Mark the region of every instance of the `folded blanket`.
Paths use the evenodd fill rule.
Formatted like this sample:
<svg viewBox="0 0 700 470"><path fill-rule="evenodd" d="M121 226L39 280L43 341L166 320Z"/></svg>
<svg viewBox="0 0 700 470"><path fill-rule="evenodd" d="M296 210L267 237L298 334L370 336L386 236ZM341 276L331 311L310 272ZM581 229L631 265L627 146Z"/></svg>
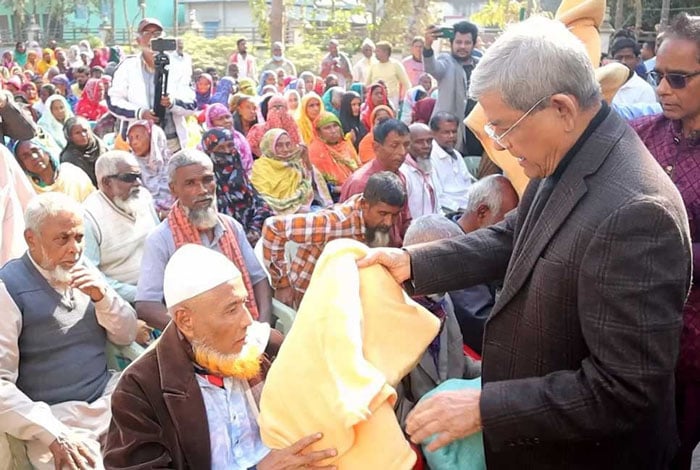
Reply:
<svg viewBox="0 0 700 470"><path fill-rule="evenodd" d="M293 324L267 376L261 399L259 423L263 441L269 447L275 449L287 447L303 437L321 431L325 437L311 449L337 448L338 456L323 463L336 465L338 469L411 469L417 458L403 435L393 410L396 397L395 386L416 364L439 330L439 320L408 297L385 269L377 265L358 270L356 260L364 256L369 248L354 240L337 240L328 244L317 263L309 286Z"/></svg>

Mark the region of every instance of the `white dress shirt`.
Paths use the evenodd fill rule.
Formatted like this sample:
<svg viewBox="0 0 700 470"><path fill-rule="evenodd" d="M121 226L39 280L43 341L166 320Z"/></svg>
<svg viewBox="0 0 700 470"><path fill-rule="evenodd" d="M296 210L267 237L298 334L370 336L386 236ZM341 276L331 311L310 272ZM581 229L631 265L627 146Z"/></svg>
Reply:
<svg viewBox="0 0 700 470"><path fill-rule="evenodd" d="M467 190L475 180L469 172L461 154L455 149L450 155L433 140L431 155L430 157L433 171L433 183L435 187L438 205L444 212L457 211L466 206L467 200Z"/></svg>
<svg viewBox="0 0 700 470"><path fill-rule="evenodd" d="M432 171L427 173L423 172L417 165L411 155L407 155L405 162L401 166L399 170L406 178L407 199L410 215L413 220L423 215L436 213L440 212L437 202L436 192L432 180Z"/></svg>
<svg viewBox="0 0 700 470"><path fill-rule="evenodd" d="M657 101L656 93L654 89L651 85L638 75L635 72L632 77L626 83L621 86L613 98L612 104L616 106L629 106L643 104L656 103Z"/></svg>

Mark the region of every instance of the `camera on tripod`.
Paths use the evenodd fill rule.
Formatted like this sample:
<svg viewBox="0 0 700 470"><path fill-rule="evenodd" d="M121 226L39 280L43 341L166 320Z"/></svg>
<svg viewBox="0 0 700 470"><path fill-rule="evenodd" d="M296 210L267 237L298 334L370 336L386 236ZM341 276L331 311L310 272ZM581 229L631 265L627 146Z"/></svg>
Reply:
<svg viewBox="0 0 700 470"><path fill-rule="evenodd" d="M176 39L155 38L157 39L152 39L150 44L151 48L154 52L164 52L175 51L177 48Z"/></svg>

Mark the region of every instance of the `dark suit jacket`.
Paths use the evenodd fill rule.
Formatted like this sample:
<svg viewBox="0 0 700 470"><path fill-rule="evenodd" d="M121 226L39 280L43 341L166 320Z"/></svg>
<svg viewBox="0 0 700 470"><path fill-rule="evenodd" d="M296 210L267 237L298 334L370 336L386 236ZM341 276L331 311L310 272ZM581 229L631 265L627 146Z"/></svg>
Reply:
<svg viewBox="0 0 700 470"><path fill-rule="evenodd" d="M503 289L486 324L483 349L481 412L488 468L549 469L665 469L677 446L675 422L673 373L678 354L682 307L689 288L691 273L691 246L687 218L677 190L631 129L612 111L589 137L569 163L537 220L529 220L528 213L541 181L531 181L518 208L497 225L450 240L410 248L415 290L419 294L448 291L505 277Z"/></svg>
<svg viewBox="0 0 700 470"><path fill-rule="evenodd" d="M180 338L172 322L165 330L155 346L150 348L124 371L111 398L112 418L103 451L105 469L206 469L211 468L210 439L205 406L185 341ZM281 334L272 330L263 366L264 373L270 367L267 358L275 356L281 343Z"/></svg>

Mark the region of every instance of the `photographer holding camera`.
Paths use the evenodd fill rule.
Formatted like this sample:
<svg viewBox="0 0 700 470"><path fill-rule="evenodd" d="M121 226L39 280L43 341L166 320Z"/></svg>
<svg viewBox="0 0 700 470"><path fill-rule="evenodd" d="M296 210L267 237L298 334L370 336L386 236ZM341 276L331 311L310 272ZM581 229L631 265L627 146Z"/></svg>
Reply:
<svg viewBox="0 0 700 470"><path fill-rule="evenodd" d="M141 53L124 58L116 70L107 99L109 110L120 120L119 135L126 141L126 129L131 122L142 119L147 120L161 127L166 134L169 150L173 153L186 147L187 133L185 118L196 111L195 93L189 86L190 76L185 76L183 67L168 67L168 55L164 52L156 54L152 48L151 40L157 40L163 34L163 28L159 20L152 18L145 18L139 23L137 40ZM160 94L160 100L155 99L159 87L155 81L169 68L168 80L158 82L164 84L164 89ZM162 40L161 49L167 49L167 43Z"/></svg>
<svg viewBox="0 0 700 470"><path fill-rule="evenodd" d="M448 112L458 117L458 138L456 147L462 155L481 155L482 150L477 147L475 151L467 148L469 141L477 141L472 135L469 139L465 139L465 134L470 133L462 122L475 103L468 100L468 91L471 74L478 61L472 54L478 33L477 26L467 21L461 21L450 27L431 26L426 30L424 38L423 59L425 71L437 79L439 92L433 116L440 112ZM451 49L450 53L443 53L436 57L432 47L433 41L438 38L449 39Z"/></svg>

